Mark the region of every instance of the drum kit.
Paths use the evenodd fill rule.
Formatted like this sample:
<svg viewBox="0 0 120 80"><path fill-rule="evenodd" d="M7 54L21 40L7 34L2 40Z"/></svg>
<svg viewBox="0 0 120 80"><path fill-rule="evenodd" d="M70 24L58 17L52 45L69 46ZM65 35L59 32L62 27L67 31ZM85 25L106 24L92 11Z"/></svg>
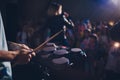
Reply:
<svg viewBox="0 0 120 80"><path fill-rule="evenodd" d="M38 53L36 55L35 62L36 62L41 65L44 70L43 70L46 75L50 74L48 75L55 73L53 71L57 72L66 70L71 69L77 69L82 67L80 66L84 66L85 58L88 56L79 48L69 48L65 46L61 46L57 45L54 43L48 42L56 36L59 34L55 35L54 35L49 39L43 43L33 50L33 51ZM62 32L57 32L60 33ZM52 70L52 73L51 72Z"/></svg>
<svg viewBox="0 0 120 80"><path fill-rule="evenodd" d="M61 68L59 67L60 65L69 64L69 59L66 57L64 56L66 55L70 52L66 51L68 50L62 49L54 44L55 43L47 43L47 45L45 45L45 46L38 54L37 52L37 56L36 60L41 63L42 62L43 63L47 63L45 65L54 69L56 68L56 70L58 65L59 69Z"/></svg>
<svg viewBox="0 0 120 80"><path fill-rule="evenodd" d="M72 48L70 49L65 46L57 46L57 45L55 45L55 43L49 43L50 40L51 40L60 34L60 33L63 32L64 30L61 30L49 38L44 42L42 44L35 48L35 49L32 50L37 53L40 52L40 57L41 57L41 59L49 60L47 62L51 61L53 64L56 64L56 63L54 63L54 60L51 60L55 58L55 60L56 60L56 58L59 58L62 59L61 61L66 62L66 61L69 61L69 59L72 59L71 61L75 62L76 61L76 56L78 58L79 55L82 55L83 56L84 55L84 57L86 57L86 54L81 49L78 48ZM73 60L73 58L71 58L73 56L74 57L75 61ZM68 53L72 53L72 56L71 56L71 54L68 54ZM66 59L61 58L62 57L66 58ZM55 61L58 62L59 65L59 61ZM73 55L74 52L75 54ZM78 54L76 55L77 52ZM63 60L66 60L66 61ZM67 59L67 58L69 58ZM38 54L37 54L38 55ZM80 57L79 57L80 58ZM64 63L63 63L64 64ZM69 65L69 64L68 64Z"/></svg>
<svg viewBox="0 0 120 80"><path fill-rule="evenodd" d="M71 69L83 69L85 61L86 56L87 57L85 53L79 48L68 48L64 46L58 46L54 44L56 43L47 43L43 49L38 53L37 54L36 59L35 59L37 63L41 65L43 70L42 71L47 74L44 75L48 75L49 74L48 78L49 77L52 76L54 74L58 73L62 71L65 71Z"/></svg>
<svg viewBox="0 0 120 80"><path fill-rule="evenodd" d="M54 35L44 42L34 49L33 50L34 53L35 51L36 55L31 61L31 63L32 63L36 65L37 64L44 75L41 75L45 78L41 80L47 80L45 79L47 75L48 78L50 75L54 75L56 72L59 73L59 71L63 71L64 74L63 75L65 74L64 71L68 72L65 70L77 69L81 68L82 65L83 67L85 59L87 56L85 52L84 52L79 48L70 48L65 46L59 45L61 46L54 44L56 43L48 42L51 40L62 32L63 30L60 31ZM16 43L12 42L9 43L12 44L16 45ZM12 65L15 66L16 66L16 64ZM50 80L49 78L48 80Z"/></svg>

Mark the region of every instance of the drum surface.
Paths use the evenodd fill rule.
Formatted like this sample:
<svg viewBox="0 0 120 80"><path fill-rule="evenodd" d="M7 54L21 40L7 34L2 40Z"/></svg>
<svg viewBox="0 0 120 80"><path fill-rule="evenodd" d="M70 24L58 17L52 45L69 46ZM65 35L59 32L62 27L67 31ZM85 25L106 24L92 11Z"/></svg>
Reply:
<svg viewBox="0 0 120 80"><path fill-rule="evenodd" d="M54 51L54 54L58 55L62 55L70 53L66 50L62 49L60 50L58 50Z"/></svg>
<svg viewBox="0 0 120 80"><path fill-rule="evenodd" d="M69 59L65 58L66 57L62 57L60 58L56 58L51 61L55 64L62 64L69 63Z"/></svg>
<svg viewBox="0 0 120 80"><path fill-rule="evenodd" d="M51 63L52 61L51 65L51 69L54 71L64 70L68 68L69 64L69 59L65 57L59 57L61 58L56 58L52 59Z"/></svg>
<svg viewBox="0 0 120 80"><path fill-rule="evenodd" d="M46 47L57 47L55 43L48 43L47 42Z"/></svg>
<svg viewBox="0 0 120 80"><path fill-rule="evenodd" d="M48 52L55 51L57 49L54 47L45 47L44 46L43 51Z"/></svg>
<svg viewBox="0 0 120 80"><path fill-rule="evenodd" d="M71 48L71 51L74 52L81 52L81 49L79 48Z"/></svg>

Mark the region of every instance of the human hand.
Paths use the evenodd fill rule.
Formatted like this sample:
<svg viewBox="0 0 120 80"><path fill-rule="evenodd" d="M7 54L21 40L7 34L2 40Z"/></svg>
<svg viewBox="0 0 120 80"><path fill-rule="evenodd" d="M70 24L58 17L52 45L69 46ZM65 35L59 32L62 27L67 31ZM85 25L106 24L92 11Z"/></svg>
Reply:
<svg viewBox="0 0 120 80"><path fill-rule="evenodd" d="M32 52L32 49L21 49L15 59L14 60L16 61L14 61L16 65L17 64L21 65L24 64L28 64L26 63L30 62L30 60L31 60L34 55L35 57L35 52Z"/></svg>
<svg viewBox="0 0 120 80"><path fill-rule="evenodd" d="M26 45L24 44L14 43L16 42L7 41L9 50L15 51L16 50L24 49L28 49L30 48Z"/></svg>
<svg viewBox="0 0 120 80"><path fill-rule="evenodd" d="M67 12L63 12L63 14L66 16L64 17L69 17L69 14Z"/></svg>

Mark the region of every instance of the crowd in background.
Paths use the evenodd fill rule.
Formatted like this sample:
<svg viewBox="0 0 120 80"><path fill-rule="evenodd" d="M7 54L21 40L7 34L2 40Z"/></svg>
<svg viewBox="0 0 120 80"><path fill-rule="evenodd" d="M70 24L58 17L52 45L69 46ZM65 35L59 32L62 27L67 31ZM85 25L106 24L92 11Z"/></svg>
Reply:
<svg viewBox="0 0 120 80"><path fill-rule="evenodd" d="M114 74L115 73L119 74L120 73L118 67L120 67L119 64L119 47L114 46L115 42L110 38L109 31L113 26L110 25L106 22L101 22L94 24L88 19L84 19L86 20L80 21L75 22L74 26L75 27L71 30L68 29L66 34L67 34L69 44L71 45L67 47L76 48L80 48L85 52L86 52L88 58L85 64L85 72L89 73L89 74L95 78L98 78L95 80L100 80L104 78L106 76L107 79L105 80L111 79L111 77L115 77ZM41 28L44 27L45 24L39 25L33 25L32 22L29 23L29 22L24 25L23 25L21 30L18 32L16 40L19 43L23 43L28 45L33 48L37 47L40 44L46 40L46 37L47 36L51 33L50 32L46 35L46 34ZM44 34L45 34L45 36L43 36ZM111 73L111 74L109 73L110 71ZM71 35L73 36L70 36Z"/></svg>
<svg viewBox="0 0 120 80"><path fill-rule="evenodd" d="M61 30L64 25L66 26L67 28L63 34L62 35L64 36L65 40L65 44L64 45L64 40L61 40L64 37L58 37L55 41L63 41L59 43L61 44L57 44L58 46L61 45L68 46L66 47L73 48L79 48L83 50L86 53L87 57L87 58L84 65L84 72L90 76L91 78L88 80L120 80L120 76L119 78L120 72L120 50L120 46L116 42L111 39L109 31L114 26L109 24L110 23L102 21L98 22L93 22L89 20L91 19L84 19L80 21L76 21L72 22L70 16L69 18L69 14L65 12L60 12L53 14L54 13L54 8L53 11L51 12L48 11L50 15L52 15L53 17L50 16L48 20L45 19L45 22L41 22L40 24L34 24L31 20L26 22L26 23L19 27L21 27L21 28L18 33L16 38L16 42L25 44L32 48L35 48L46 40L50 38L52 33L52 35L53 35ZM62 7L59 5L58 4L56 9L58 10L59 9L58 6ZM48 25L49 27L50 26L51 29L48 29ZM68 26L72 26L72 28L67 27ZM51 7L56 7L55 5ZM52 10L51 8L49 9ZM44 27L46 27L47 25L47 28ZM63 21L62 19L63 17ZM54 40L52 41L54 42Z"/></svg>

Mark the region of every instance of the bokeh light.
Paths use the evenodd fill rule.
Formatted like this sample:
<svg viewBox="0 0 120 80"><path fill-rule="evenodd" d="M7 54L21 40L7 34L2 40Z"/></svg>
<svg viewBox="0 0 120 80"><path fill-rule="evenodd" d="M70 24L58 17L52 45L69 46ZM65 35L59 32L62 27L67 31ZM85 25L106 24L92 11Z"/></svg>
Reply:
<svg viewBox="0 0 120 80"><path fill-rule="evenodd" d="M119 42L115 42L114 44L114 48L115 46L116 48L120 47L120 43Z"/></svg>
<svg viewBox="0 0 120 80"><path fill-rule="evenodd" d="M119 2L119 0L111 0L112 3L116 5L119 5L120 0Z"/></svg>
<svg viewBox="0 0 120 80"><path fill-rule="evenodd" d="M109 25L111 26L114 26L114 21L109 21Z"/></svg>

